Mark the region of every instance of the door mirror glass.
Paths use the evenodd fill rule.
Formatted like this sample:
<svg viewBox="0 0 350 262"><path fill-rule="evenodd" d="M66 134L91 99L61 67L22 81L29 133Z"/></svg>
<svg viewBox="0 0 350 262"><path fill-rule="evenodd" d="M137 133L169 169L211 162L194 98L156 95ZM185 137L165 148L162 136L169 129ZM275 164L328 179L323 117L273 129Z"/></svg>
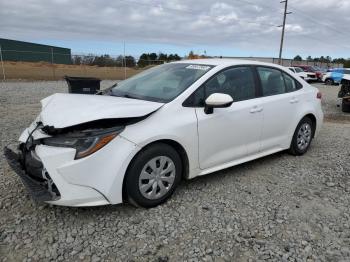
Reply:
<svg viewBox="0 0 350 262"><path fill-rule="evenodd" d="M205 101L205 112L206 114L210 114L213 113L213 108L222 108L231 106L232 102L233 104L233 99L230 95L221 93L212 93Z"/></svg>

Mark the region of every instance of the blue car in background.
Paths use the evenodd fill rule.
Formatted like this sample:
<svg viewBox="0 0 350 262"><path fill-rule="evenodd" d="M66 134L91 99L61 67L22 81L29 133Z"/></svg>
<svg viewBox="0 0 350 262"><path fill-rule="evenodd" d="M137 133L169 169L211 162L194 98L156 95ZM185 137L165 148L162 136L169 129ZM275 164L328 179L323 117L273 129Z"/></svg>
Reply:
<svg viewBox="0 0 350 262"><path fill-rule="evenodd" d="M345 75L346 75L350 76L350 68L334 68L336 69L332 69L323 76L322 80L326 85L330 85L339 84Z"/></svg>

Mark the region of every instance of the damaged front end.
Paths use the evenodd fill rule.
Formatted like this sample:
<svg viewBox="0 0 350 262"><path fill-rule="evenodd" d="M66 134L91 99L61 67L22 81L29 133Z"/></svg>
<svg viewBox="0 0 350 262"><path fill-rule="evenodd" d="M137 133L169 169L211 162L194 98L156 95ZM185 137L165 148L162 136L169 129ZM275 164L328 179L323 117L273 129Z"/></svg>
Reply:
<svg viewBox="0 0 350 262"><path fill-rule="evenodd" d="M122 203L122 192L123 178L127 167L124 163L129 161L139 149L136 144L121 135L126 126L135 124L145 119L162 107L164 103L122 97L108 96L92 96L76 94L54 94L41 101L42 109L38 117L27 129L23 131L19 139L19 146L4 148L4 153L9 164L22 180L34 199L57 205L72 206L88 206L103 205L113 203Z"/></svg>
<svg viewBox="0 0 350 262"><path fill-rule="evenodd" d="M35 129L31 132L25 142L20 144L16 149L8 147L4 147L4 155L8 162L10 166L21 179L23 183L30 193L34 200L47 202L48 201L54 201L59 199L61 195L58 189L50 176L47 171L42 162L35 152L35 147L37 142L33 138L32 133L40 127L40 122Z"/></svg>
<svg viewBox="0 0 350 262"><path fill-rule="evenodd" d="M110 142L123 131L126 125L136 123L146 117L138 117L140 118L110 119L99 120L63 128L56 128L52 126L45 126L37 119L31 126L23 132L20 138L21 143L16 148L4 147L4 154L10 166L17 174L34 199L38 201L49 202L56 201L61 198L60 185L56 186L55 181L55 176L48 171L44 163L38 154L40 148L49 148L53 149L74 151L70 161L79 160L93 154L102 148ZM54 180L50 177L53 176Z"/></svg>

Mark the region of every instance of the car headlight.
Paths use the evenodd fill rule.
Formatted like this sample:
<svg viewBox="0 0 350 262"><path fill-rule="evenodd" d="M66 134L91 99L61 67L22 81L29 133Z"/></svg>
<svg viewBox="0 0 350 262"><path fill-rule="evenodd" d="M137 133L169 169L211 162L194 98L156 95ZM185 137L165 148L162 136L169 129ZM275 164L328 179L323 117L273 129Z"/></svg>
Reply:
<svg viewBox="0 0 350 262"><path fill-rule="evenodd" d="M50 146L59 147L67 147L76 149L75 159L79 159L87 156L92 154L100 149L106 145L115 138L118 134L122 132L124 128L122 126L117 128L100 129L92 130L86 130L73 132L66 134L42 139L42 144Z"/></svg>

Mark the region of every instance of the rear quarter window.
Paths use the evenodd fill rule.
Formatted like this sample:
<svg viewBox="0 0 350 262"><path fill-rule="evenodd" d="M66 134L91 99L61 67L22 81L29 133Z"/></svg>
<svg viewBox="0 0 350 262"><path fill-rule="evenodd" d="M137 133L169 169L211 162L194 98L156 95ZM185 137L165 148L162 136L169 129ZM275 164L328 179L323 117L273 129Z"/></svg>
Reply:
<svg viewBox="0 0 350 262"><path fill-rule="evenodd" d="M283 75L285 83L285 91L288 92L292 92L297 90L301 88L302 88L302 86L299 82L289 75L285 73L283 73Z"/></svg>

